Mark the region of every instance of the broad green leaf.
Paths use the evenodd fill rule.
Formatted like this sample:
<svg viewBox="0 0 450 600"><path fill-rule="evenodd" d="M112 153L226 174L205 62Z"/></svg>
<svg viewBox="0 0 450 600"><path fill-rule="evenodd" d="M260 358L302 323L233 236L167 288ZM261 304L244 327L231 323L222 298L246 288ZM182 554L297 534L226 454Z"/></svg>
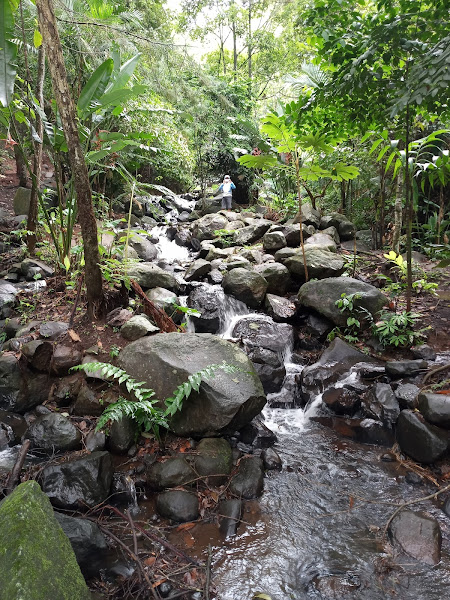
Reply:
<svg viewBox="0 0 450 600"><path fill-rule="evenodd" d="M131 88L122 89L114 90L110 92L104 94L99 100L97 106L95 106L91 112L95 111L101 108L104 108L108 106L116 106L122 104L128 100L137 96L141 95L147 91L147 87L142 85L136 85Z"/></svg>
<svg viewBox="0 0 450 600"><path fill-rule="evenodd" d="M248 168L259 168L263 169L272 167L276 165L277 161L276 157L267 155L259 155L255 156L250 154L245 155L237 159L237 162Z"/></svg>
<svg viewBox="0 0 450 600"><path fill-rule="evenodd" d="M12 98L16 73L16 68L15 61L17 54L17 45L11 41L11 36L13 35L14 23L13 9L17 8L18 2L13 3L3 0L0 3L0 102L4 107L8 106Z"/></svg>
<svg viewBox="0 0 450 600"><path fill-rule="evenodd" d="M132 76L139 60L141 56L141 53L138 53L121 66L114 80L110 82L106 90L107 93L115 90L124 88Z"/></svg>
<svg viewBox="0 0 450 600"><path fill-rule="evenodd" d="M66 255L64 258L64 266L66 270L66 273L70 268L70 260L68 256Z"/></svg>
<svg viewBox="0 0 450 600"><path fill-rule="evenodd" d="M109 58L102 63L93 73L83 88L80 95L77 106L79 113L84 119L90 111L92 103L99 100L104 94L106 88L109 82L114 65L113 59Z"/></svg>
<svg viewBox="0 0 450 600"><path fill-rule="evenodd" d="M39 48L42 44L42 36L38 29L34 31L33 41L35 48Z"/></svg>
<svg viewBox="0 0 450 600"><path fill-rule="evenodd" d="M359 170L357 167L346 165L343 163L337 163L331 171L332 175L336 177L338 181L346 181L351 180L359 176Z"/></svg>
<svg viewBox="0 0 450 600"><path fill-rule="evenodd" d="M445 259L441 261L433 268L447 268L449 265L450 267L450 259Z"/></svg>

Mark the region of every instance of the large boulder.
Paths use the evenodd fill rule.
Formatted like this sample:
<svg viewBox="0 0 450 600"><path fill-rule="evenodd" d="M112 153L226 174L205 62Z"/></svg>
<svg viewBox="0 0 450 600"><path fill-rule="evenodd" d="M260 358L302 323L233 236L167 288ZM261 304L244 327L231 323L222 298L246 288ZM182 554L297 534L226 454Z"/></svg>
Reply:
<svg viewBox="0 0 450 600"><path fill-rule="evenodd" d="M308 273L309 278L320 279L336 277L342 275L344 268L344 260L338 255L320 247L310 246L305 246L305 256ZM291 275L298 280L304 281L305 277L304 262L302 253L297 253L284 261L285 266L287 267Z"/></svg>
<svg viewBox="0 0 450 600"><path fill-rule="evenodd" d="M284 323L276 323L269 316L254 314L242 319L237 322L232 331L232 338L238 338L246 349L263 348L282 354L286 348L293 345L294 337L293 329L291 325Z"/></svg>
<svg viewBox="0 0 450 600"><path fill-rule="evenodd" d="M397 440L402 451L415 460L422 463L428 464L432 463L442 457L447 450L448 444L448 432L425 422L419 414L410 410L403 410L400 414L397 423Z"/></svg>
<svg viewBox="0 0 450 600"><path fill-rule="evenodd" d="M218 289L208 285L200 285L193 290L189 295L187 301L187 306L198 311L201 314L194 318L194 323L196 332L203 333L217 333L220 327L222 314L224 307L224 295L221 288Z"/></svg>
<svg viewBox="0 0 450 600"><path fill-rule="evenodd" d="M29 211L30 204L31 198L31 189L23 187L18 187L14 196L13 202L13 206L15 215L28 215Z"/></svg>
<svg viewBox="0 0 450 600"><path fill-rule="evenodd" d="M146 290L152 288L161 287L173 291L177 291L179 287L178 283L172 274L157 266L151 263L138 263L130 267L128 273L131 279L135 279L140 286Z"/></svg>
<svg viewBox="0 0 450 600"><path fill-rule="evenodd" d="M305 203L302 205L301 214L298 212L293 221L293 225L301 222L305 225L312 225L317 228L319 225L321 219L320 212L312 207L310 203Z"/></svg>
<svg viewBox="0 0 450 600"><path fill-rule="evenodd" d="M428 422L447 429L450 429L450 398L446 395L437 394L425 392L419 393L418 402L418 406L420 411Z"/></svg>
<svg viewBox="0 0 450 600"><path fill-rule="evenodd" d="M257 221L255 219L255 224L249 225L248 226L235 231L233 239L236 245L240 245L244 246L253 244L263 237L264 235L272 225L272 222L261 219Z"/></svg>
<svg viewBox="0 0 450 600"><path fill-rule="evenodd" d="M19 290L8 282L1 280L0 283L0 318L7 318L9 317L16 302L16 295L18 294Z"/></svg>
<svg viewBox="0 0 450 600"><path fill-rule="evenodd" d="M391 538L394 543L400 546L405 553L426 564L435 565L439 563L441 556L441 545L442 537L440 527L438 521L433 517L423 512L416 512L409 510L402 510L399 514L394 517L389 527L389 533Z"/></svg>
<svg viewBox="0 0 450 600"><path fill-rule="evenodd" d="M212 364L220 364L224 362L239 367L242 371L232 374L227 374L221 369L217 369L212 377L203 382L198 393L193 391L188 399L184 400L182 409L172 419L171 428L176 434L186 436L191 435L198 436L239 429L260 412L266 401L261 383L245 353L233 344L210 334L170 333L137 340L128 345L120 354L119 363L136 381L143 381L156 392L157 397L162 400L171 396L173 391L177 386L186 381L188 376Z"/></svg>
<svg viewBox="0 0 450 600"><path fill-rule="evenodd" d="M298 299L301 305L314 309L321 314L330 319L336 326L346 326L347 319L350 315L347 311L342 312L336 305L336 301L340 300L343 294L349 295L354 293L354 309L352 315L358 317L364 324L364 311L368 311L371 315L375 315L379 311L387 304L387 299L378 289L371 285L349 277L337 277L335 278L327 278L317 281L310 281L301 286L298 295ZM363 310L358 311L359 308Z"/></svg>
<svg viewBox="0 0 450 600"><path fill-rule="evenodd" d="M89 600L91 597L69 541L55 517L50 502L35 481L28 481L18 486L0 505L0 600L47 600L51 598L59 600Z"/></svg>
<svg viewBox="0 0 450 600"><path fill-rule="evenodd" d="M139 258L146 262L150 262L156 258L158 254L157 248L151 241L144 237L133 232L129 240L130 246L135 250Z"/></svg>
<svg viewBox="0 0 450 600"><path fill-rule="evenodd" d="M305 247L311 246L318 249L327 250L331 252L336 252L337 248L336 242L334 240L331 236L327 234L322 232L318 232L308 238L305 242Z"/></svg>
<svg viewBox="0 0 450 600"><path fill-rule="evenodd" d="M183 456L174 456L169 458L164 462L156 462L151 465L147 472L147 482L150 487L155 490L161 490L167 488L182 486L195 482L199 476Z"/></svg>
<svg viewBox="0 0 450 600"><path fill-rule="evenodd" d="M210 262L200 258L199 258L190 265L185 274L184 279L189 282L190 281L196 281L200 280L211 271L211 266Z"/></svg>
<svg viewBox="0 0 450 600"><path fill-rule="evenodd" d="M263 240L263 246L265 251L270 252L274 252L282 248L287 246L286 239L284 235L281 231L269 231L264 235Z"/></svg>
<svg viewBox="0 0 450 600"><path fill-rule="evenodd" d="M228 219L224 215L215 213L216 214L208 214L195 221L192 226L192 234L200 241L211 239L215 239L216 235L215 233L217 230L228 229L229 225Z"/></svg>
<svg viewBox="0 0 450 600"><path fill-rule="evenodd" d="M42 488L55 506L70 509L92 507L106 500L109 495L113 476L113 468L111 456L107 451L100 451L72 459L68 461L45 467L40 475Z"/></svg>
<svg viewBox="0 0 450 600"><path fill-rule="evenodd" d="M268 282L259 273L242 268L237 268L228 272L224 277L222 284L225 292L232 295L252 308L258 308L263 301L268 287Z"/></svg>
<svg viewBox="0 0 450 600"><path fill-rule="evenodd" d="M284 265L278 262L271 262L267 263L259 264L254 267L254 271L260 274L268 283L267 293L283 295L289 287L291 280L290 274L288 268Z"/></svg>
<svg viewBox="0 0 450 600"><path fill-rule="evenodd" d="M33 408L47 399L50 387L48 376L44 374L31 373L25 366L21 364L15 355L11 353L3 353L0 357L0 409L22 414Z"/></svg>
<svg viewBox="0 0 450 600"><path fill-rule="evenodd" d="M58 413L50 413L41 416L31 424L24 437L31 441L32 447L47 451L47 452L76 450L81 448L81 433L69 419Z"/></svg>

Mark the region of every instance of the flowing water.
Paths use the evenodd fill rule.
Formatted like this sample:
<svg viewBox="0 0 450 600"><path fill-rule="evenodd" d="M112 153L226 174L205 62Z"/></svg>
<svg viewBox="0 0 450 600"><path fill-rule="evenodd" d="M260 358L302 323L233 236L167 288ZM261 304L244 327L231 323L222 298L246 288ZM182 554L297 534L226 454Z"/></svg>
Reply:
<svg viewBox="0 0 450 600"><path fill-rule="evenodd" d="M191 257L190 251L187 247L178 245L174 240L170 240L167 235L167 226L158 226L152 228L151 233L155 238L158 238L158 242L155 244L158 251L158 256L164 259L165 262L169 264L176 263L183 263L189 261Z"/></svg>

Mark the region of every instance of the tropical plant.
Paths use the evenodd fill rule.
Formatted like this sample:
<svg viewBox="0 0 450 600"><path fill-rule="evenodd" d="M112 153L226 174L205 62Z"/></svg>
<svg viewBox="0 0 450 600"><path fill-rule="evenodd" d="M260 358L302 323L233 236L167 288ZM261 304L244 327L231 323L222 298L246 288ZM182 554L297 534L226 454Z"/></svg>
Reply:
<svg viewBox="0 0 450 600"><path fill-rule="evenodd" d="M379 315L379 319L373 323L372 330L376 337L383 346L405 347L423 342L425 336L424 333L426 328L419 330L414 330L414 326L417 322L420 315L406 311L395 313L385 311L381 311Z"/></svg>

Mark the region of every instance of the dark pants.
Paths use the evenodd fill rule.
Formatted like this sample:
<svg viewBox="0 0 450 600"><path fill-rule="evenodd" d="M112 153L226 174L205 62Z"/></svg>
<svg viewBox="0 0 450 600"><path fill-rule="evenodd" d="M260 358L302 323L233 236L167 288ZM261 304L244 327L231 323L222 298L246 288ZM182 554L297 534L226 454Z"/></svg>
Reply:
<svg viewBox="0 0 450 600"><path fill-rule="evenodd" d="M223 196L221 205L222 209L231 209L232 205L232 196Z"/></svg>

